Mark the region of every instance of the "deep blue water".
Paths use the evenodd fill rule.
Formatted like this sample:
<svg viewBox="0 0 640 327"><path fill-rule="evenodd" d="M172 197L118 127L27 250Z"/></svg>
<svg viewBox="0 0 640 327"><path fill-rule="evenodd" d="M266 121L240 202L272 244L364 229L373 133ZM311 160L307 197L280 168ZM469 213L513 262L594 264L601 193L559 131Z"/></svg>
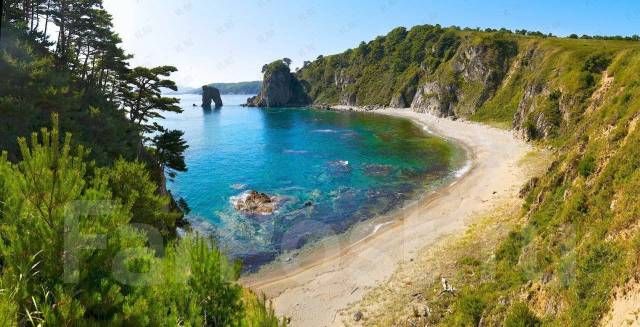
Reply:
<svg viewBox="0 0 640 327"><path fill-rule="evenodd" d="M282 251L294 249L323 236L342 232L356 223L390 211L415 197L426 189L432 188L453 172L459 154L455 147L442 139L426 135L420 128L407 120L363 113L326 111L306 109L260 109L239 107L249 96L223 96L224 107L219 110L206 111L191 105L201 103L198 95L180 95L184 113L177 115L169 115L163 123L166 127L183 130L189 146L186 157L189 172L181 173L167 185L175 196L186 198L192 210L189 218L197 230L215 235L230 254L243 260L247 268L251 269L271 260ZM255 190L279 197L281 205L273 215L246 215L236 211L229 199L248 190Z"/></svg>

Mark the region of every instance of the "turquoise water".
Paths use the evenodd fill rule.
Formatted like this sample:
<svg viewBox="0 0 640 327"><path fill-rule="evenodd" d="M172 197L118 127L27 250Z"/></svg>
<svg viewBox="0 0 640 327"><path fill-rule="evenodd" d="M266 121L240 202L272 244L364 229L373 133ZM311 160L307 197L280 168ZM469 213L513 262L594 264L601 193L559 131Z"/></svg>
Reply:
<svg viewBox="0 0 640 327"><path fill-rule="evenodd" d="M446 141L427 135L417 126L406 120L371 114L303 109L260 109L239 107L248 96L223 96L224 107L220 110L206 111L191 105L200 101L198 95L183 95L180 100L185 111L179 115L170 115L163 124L168 127L185 131L185 137L190 147L186 153L188 172L181 173L167 185L174 195L185 198L192 209L189 218L197 230L215 235L222 246L232 255L243 260L246 268L250 270L272 260L280 253L300 247L323 236L342 232L356 223L390 211L415 197L426 189L436 187L442 180L451 175L456 165L457 149ZM254 190L278 197L279 208L273 215L247 215L236 211L230 199L247 190Z"/></svg>

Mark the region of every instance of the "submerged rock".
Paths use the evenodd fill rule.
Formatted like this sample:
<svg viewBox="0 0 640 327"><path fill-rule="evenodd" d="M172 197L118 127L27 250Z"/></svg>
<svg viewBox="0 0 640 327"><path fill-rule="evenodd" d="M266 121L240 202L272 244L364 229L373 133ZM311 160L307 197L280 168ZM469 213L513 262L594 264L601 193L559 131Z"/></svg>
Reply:
<svg viewBox="0 0 640 327"><path fill-rule="evenodd" d="M265 215L272 214L276 210L277 206L277 198L268 195L264 193L258 192L254 190L249 191L245 192L238 196L231 199L235 209L244 213L253 214L261 214Z"/></svg>
<svg viewBox="0 0 640 327"><path fill-rule="evenodd" d="M364 168L365 174L371 176L386 176L390 173L392 168L390 165L376 164L366 164Z"/></svg>
<svg viewBox="0 0 640 327"><path fill-rule="evenodd" d="M347 173L351 171L351 166L348 160L336 160L328 162L328 165L334 174Z"/></svg>

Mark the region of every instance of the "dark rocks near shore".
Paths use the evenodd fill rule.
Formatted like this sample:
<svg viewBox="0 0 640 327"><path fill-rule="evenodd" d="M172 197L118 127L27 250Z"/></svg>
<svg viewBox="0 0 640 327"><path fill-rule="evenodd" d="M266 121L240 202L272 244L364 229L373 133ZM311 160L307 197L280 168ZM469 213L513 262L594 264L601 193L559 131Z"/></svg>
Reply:
<svg viewBox="0 0 640 327"><path fill-rule="evenodd" d="M254 190L250 190L232 199L233 204L236 210L244 213L251 214L258 214L265 215L272 214L276 210L277 206L277 199L264 193L258 192Z"/></svg>

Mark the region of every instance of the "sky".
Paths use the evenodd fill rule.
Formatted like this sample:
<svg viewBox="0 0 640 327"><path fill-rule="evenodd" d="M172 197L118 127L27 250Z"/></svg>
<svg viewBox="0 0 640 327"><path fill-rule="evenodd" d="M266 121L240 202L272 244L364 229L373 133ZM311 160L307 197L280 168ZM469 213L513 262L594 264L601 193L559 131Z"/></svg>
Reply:
<svg viewBox="0 0 640 327"><path fill-rule="evenodd" d="M484 1L462 0L188 0L104 0L106 9L113 15L115 28L122 38L124 48L133 55L132 65L154 66L161 65L174 65L180 70L171 77L181 86L195 87L214 82L235 82L261 79L261 66L285 56L293 60L292 67L298 67L306 60L313 60L319 55L338 53L356 46L362 41L369 41L399 26L409 27L421 24L457 25L463 27L499 28L536 30L561 36L573 33L595 35L627 35L640 34L640 0L566 0L510 1L504 0Z"/></svg>

